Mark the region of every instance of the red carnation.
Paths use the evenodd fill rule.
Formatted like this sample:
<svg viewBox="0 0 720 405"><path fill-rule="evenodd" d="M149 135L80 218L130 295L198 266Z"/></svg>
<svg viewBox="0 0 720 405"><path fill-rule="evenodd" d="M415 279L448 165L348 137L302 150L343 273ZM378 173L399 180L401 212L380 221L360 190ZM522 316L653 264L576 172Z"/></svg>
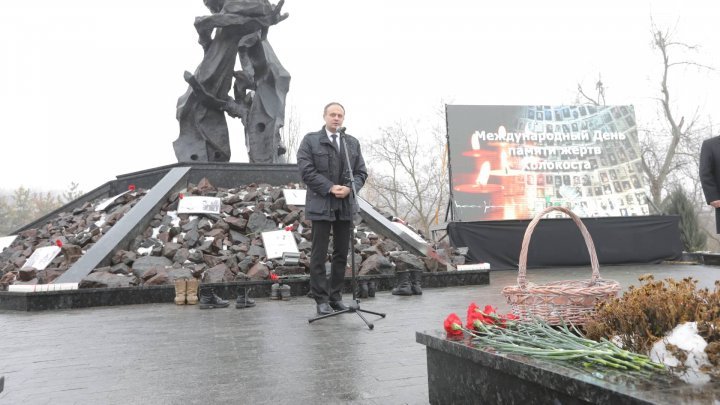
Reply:
<svg viewBox="0 0 720 405"><path fill-rule="evenodd" d="M463 332L462 331L462 322L456 313L452 313L444 320L444 328L446 331L448 337L457 336L462 336Z"/></svg>
<svg viewBox="0 0 720 405"><path fill-rule="evenodd" d="M60 247L61 249L63 245L63 244L61 240L59 240L59 239L55 241L56 246Z"/></svg>
<svg viewBox="0 0 720 405"><path fill-rule="evenodd" d="M496 311L496 308L491 306L492 305L486 305L483 310L482 313L484 316L484 323L491 324L497 324L500 319Z"/></svg>
<svg viewBox="0 0 720 405"><path fill-rule="evenodd" d="M474 329L474 320L480 320L482 323L482 315L479 311L479 309L475 302L471 302L467 310L466 325L467 329Z"/></svg>
<svg viewBox="0 0 720 405"><path fill-rule="evenodd" d="M130 184L128 187L129 192L130 191L134 191L136 190L136 186L134 184Z"/></svg>
<svg viewBox="0 0 720 405"><path fill-rule="evenodd" d="M476 311L475 312L469 313L468 314L466 327L469 329L476 329L475 326L475 322L477 321L481 323L491 323L493 322L488 322L487 318L481 313Z"/></svg>
<svg viewBox="0 0 720 405"><path fill-rule="evenodd" d="M468 316L472 313L477 312L478 308L477 304L475 302L471 302L468 308L467 312Z"/></svg>
<svg viewBox="0 0 720 405"><path fill-rule="evenodd" d="M183 199L184 198L184 194L180 193L178 196L179 199Z"/></svg>

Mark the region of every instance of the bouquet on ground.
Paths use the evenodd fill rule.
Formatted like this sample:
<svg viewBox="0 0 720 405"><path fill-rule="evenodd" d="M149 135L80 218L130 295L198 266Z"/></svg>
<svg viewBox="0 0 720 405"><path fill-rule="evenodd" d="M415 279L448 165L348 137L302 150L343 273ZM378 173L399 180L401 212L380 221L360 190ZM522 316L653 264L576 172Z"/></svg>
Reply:
<svg viewBox="0 0 720 405"><path fill-rule="evenodd" d="M482 323L496 325L503 328L508 321L513 321L518 319L515 315L510 313L506 315L499 315L494 307L486 305L482 311L473 301L468 308L467 313L467 322L464 328L462 321L457 314L453 313L448 316L444 322L444 327L448 337L458 337L463 336L463 331L477 330Z"/></svg>
<svg viewBox="0 0 720 405"><path fill-rule="evenodd" d="M459 337L467 334L478 347L508 354L518 354L540 359L570 361L578 362L586 367L606 367L624 370L655 370L664 369L663 365L651 361L649 357L624 350L606 339L595 341L585 338L579 330L571 325L552 326L538 318L520 321L514 314L500 315L494 307L487 305L481 310L475 303L471 303L468 308L465 326L454 312L445 319L444 326L448 337Z"/></svg>

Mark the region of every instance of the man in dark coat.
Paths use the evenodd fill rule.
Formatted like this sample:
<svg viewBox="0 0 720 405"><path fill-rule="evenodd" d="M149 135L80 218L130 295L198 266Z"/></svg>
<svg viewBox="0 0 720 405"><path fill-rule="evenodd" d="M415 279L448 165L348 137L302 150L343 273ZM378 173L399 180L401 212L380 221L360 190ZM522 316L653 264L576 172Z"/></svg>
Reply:
<svg viewBox="0 0 720 405"><path fill-rule="evenodd" d="M702 144L700 156L699 173L702 186L706 201L710 205L715 208L716 220L716 232L720 234L720 136L705 140Z"/></svg>
<svg viewBox="0 0 720 405"><path fill-rule="evenodd" d="M344 106L334 101L325 106L323 116L325 124L320 131L309 133L303 138L297 153L297 162L302 180L307 186L305 213L305 218L312 221L312 248L310 264L310 286L317 305L317 315L331 314L334 310L348 309L342 301L341 294L349 250L353 216L358 210L355 200L351 195L350 173L347 167L345 151L348 153L356 192L365 184L367 173L359 142L355 137L343 133L343 125L345 114ZM330 280L326 278L325 264L327 260L328 245L331 232L333 236L333 247Z"/></svg>

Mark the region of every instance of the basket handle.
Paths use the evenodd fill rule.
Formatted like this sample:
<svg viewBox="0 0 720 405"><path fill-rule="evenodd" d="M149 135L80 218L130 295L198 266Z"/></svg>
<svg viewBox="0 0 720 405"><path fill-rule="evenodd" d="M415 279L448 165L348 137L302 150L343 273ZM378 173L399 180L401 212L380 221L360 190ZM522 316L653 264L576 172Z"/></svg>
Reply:
<svg viewBox="0 0 720 405"><path fill-rule="evenodd" d="M591 262L592 273L590 285L594 285L599 278L599 264L593 241L587 229L579 217L570 210L563 207L551 206L546 208L540 213L536 215L534 219L530 222L524 234L519 260L519 271L517 281L518 285L524 290L527 284L526 275L528 249L531 237L534 229L543 216L552 211L559 211L564 213L572 219L578 227L584 239L590 256Z"/></svg>

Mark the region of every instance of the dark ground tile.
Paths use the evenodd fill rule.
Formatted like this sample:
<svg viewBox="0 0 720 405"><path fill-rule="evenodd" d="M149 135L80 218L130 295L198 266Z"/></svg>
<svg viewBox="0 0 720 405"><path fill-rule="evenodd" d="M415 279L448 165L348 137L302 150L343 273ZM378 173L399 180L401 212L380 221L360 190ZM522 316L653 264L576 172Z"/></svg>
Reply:
<svg viewBox="0 0 720 405"><path fill-rule="evenodd" d="M314 302L302 296L285 302L259 298L256 308L200 310L196 307L159 304L91 308L50 312L30 312L0 311L0 375L6 375L5 391L0 394L0 404L203 404L208 403L271 404L426 404L428 400L425 348L415 342L415 332L441 329L444 318L453 311L463 317L469 302L496 305L502 313L509 310L500 292L504 286L516 284L516 271L491 272L491 285L425 289L423 296L399 297L384 291L362 302L361 308L388 314L384 319L366 314L376 328L370 331L360 318L352 313L308 323L315 311ZM711 287L720 274L719 267L683 265L601 267L602 278L618 280L625 288L644 273L654 273L656 278L693 276L702 287ZM528 280L538 283L554 280L590 278L590 268L532 269L528 271Z"/></svg>

